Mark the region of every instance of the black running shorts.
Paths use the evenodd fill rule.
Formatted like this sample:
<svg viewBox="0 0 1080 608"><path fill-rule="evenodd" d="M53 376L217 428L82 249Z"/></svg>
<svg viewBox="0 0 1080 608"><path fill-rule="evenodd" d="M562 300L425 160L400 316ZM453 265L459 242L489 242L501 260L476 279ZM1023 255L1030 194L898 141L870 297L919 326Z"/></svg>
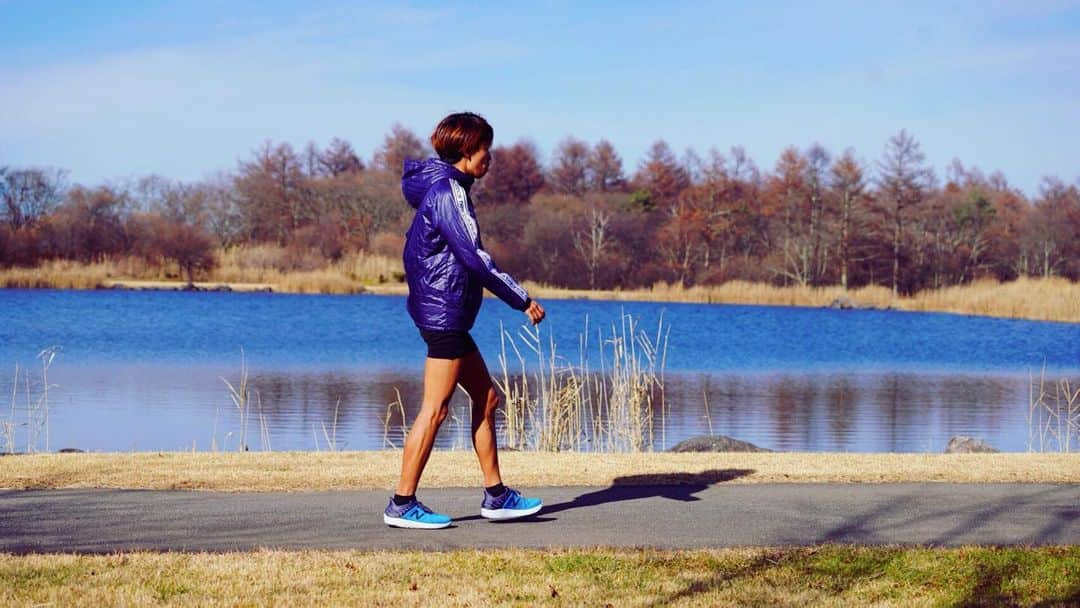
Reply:
<svg viewBox="0 0 1080 608"><path fill-rule="evenodd" d="M478 350L478 347L467 331L443 330L429 330L420 328L419 331L428 348L428 357L439 359L458 359Z"/></svg>

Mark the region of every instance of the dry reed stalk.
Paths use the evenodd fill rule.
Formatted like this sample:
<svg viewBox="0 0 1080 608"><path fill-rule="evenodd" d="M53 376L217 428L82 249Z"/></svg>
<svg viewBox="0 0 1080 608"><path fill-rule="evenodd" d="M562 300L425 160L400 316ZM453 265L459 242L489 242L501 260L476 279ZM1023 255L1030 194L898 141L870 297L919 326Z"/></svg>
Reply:
<svg viewBox="0 0 1080 608"><path fill-rule="evenodd" d="M325 423L325 421L321 423L324 437L331 452L337 451L336 435L336 431L338 419L338 415L340 404L340 398L336 401L334 416L332 427L332 431L328 434Z"/></svg>
<svg viewBox="0 0 1080 608"><path fill-rule="evenodd" d="M14 376L12 386L11 407L11 411L9 419L3 422L4 435L6 447L6 453L11 454L15 452L15 428L17 393L19 374L19 366L16 362Z"/></svg>
<svg viewBox="0 0 1080 608"><path fill-rule="evenodd" d="M1035 379L1029 375L1028 442L1028 452L1035 451L1035 442L1037 438L1039 452L1056 451L1067 454L1072 452L1073 440L1080 442L1080 387L1073 391L1071 380L1064 378L1050 384L1053 388L1052 394L1047 388L1045 365L1039 375L1037 395Z"/></svg>
<svg viewBox="0 0 1080 608"><path fill-rule="evenodd" d="M266 416L265 416L263 411L260 391L255 391L260 425L260 446L263 451L272 451L270 434Z"/></svg>
<svg viewBox="0 0 1080 608"><path fill-rule="evenodd" d="M499 361L502 372L502 379L495 378L495 382L504 396L501 411L505 420L504 431L504 445L516 449L524 449L526 445L526 420L529 408L529 396L528 376L524 374L512 383L510 379L506 345L509 335L500 321L500 335L501 347L499 357ZM524 358L511 337L510 345L518 359L520 369L525 370Z"/></svg>
<svg viewBox="0 0 1080 608"><path fill-rule="evenodd" d="M248 377L248 372L243 350L241 347L241 369L239 383L239 388L236 387L225 378L219 377L227 386L232 400L240 415L240 430L238 451L247 451L246 438L248 408L249 402ZM226 435L226 440L231 433L231 432Z"/></svg>
<svg viewBox="0 0 1080 608"><path fill-rule="evenodd" d="M666 329L661 318L655 340L639 329L635 319L623 312L618 325L612 323L610 339L598 331L600 347L600 373L589 370L589 321L579 339L579 363L575 366L559 355L553 338L549 333L546 346L540 328L523 327L518 336L523 345L535 355L536 369L530 373L526 358L509 332L501 328L502 346L499 360L503 373L497 383L505 396L505 445L547 451L582 450L589 446L596 451L642 451L652 447L655 440L656 397L660 396L659 407L662 424L666 422L666 406L663 397L662 368L666 359ZM507 344L514 350L520 370L516 375L510 375Z"/></svg>
<svg viewBox="0 0 1080 608"><path fill-rule="evenodd" d="M384 422L384 444L391 449L400 449L389 438L391 417L393 408L396 405L402 421L401 425L402 443L403 448L407 434L406 425L406 416L405 411L399 390L395 387L396 400L387 405L387 410Z"/></svg>

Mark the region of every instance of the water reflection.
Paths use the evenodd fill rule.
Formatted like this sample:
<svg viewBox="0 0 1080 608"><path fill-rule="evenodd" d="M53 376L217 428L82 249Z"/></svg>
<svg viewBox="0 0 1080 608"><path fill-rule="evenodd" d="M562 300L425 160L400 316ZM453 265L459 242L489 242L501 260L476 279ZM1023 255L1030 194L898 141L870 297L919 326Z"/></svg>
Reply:
<svg viewBox="0 0 1080 608"><path fill-rule="evenodd" d="M711 433L728 435L776 450L803 451L938 452L953 434L978 436L1007 452L1027 449L1028 377L1018 376L892 373L888 374L734 373L729 374L669 374L665 383L666 412L656 411L654 449L664 449L687 437ZM50 448L73 447L102 451L237 448L241 432L239 411L231 401L224 380L238 386L239 373L223 375L212 367L128 366L57 368L50 378L55 384L50 397ZM275 450L327 449L331 440L339 449L374 449L401 445L404 427L417 415L422 395L421 374L413 370L361 372L344 370L302 371L251 370L249 377L250 398L246 439L251 449L270 447ZM459 389L451 401L451 417L436 441L439 448L470 448L468 397ZM12 394L12 378L0 379L0 394ZM16 402L15 420L25 419L26 406ZM20 429L15 436L18 450L26 440Z"/></svg>

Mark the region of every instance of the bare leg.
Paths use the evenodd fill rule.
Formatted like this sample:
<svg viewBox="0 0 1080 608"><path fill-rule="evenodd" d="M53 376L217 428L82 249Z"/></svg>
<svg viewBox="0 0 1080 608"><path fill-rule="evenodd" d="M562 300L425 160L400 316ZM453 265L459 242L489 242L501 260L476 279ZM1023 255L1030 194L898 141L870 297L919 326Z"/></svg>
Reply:
<svg viewBox="0 0 1080 608"><path fill-rule="evenodd" d="M471 424L473 443L483 474L485 488L501 483L501 476L498 459L495 428L495 411L501 401L491 381L491 377L484 361L479 352L473 352L462 359L459 382L470 397L472 403Z"/></svg>
<svg viewBox="0 0 1080 608"><path fill-rule="evenodd" d="M425 362L424 377L424 391L421 409L406 438L403 454L401 477L395 493L403 496L414 495L421 476L430 455L437 432L442 423L448 415L448 404L455 388L464 359L439 359L427 358Z"/></svg>

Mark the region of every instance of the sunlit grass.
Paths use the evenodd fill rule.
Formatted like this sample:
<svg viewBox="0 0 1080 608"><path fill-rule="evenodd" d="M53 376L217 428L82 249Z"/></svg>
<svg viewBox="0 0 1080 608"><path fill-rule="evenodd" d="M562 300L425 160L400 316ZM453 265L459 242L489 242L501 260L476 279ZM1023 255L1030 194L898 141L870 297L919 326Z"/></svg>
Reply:
<svg viewBox="0 0 1080 608"><path fill-rule="evenodd" d="M377 605L500 606L504 605L601 606L782 606L825 605L924 606L1075 606L1080 600L1080 547L934 549L827 545L813 548L768 548L685 550L624 549L404 551L400 552L267 550L220 553L162 553L138 552L104 555L0 555L0 603L7 605Z"/></svg>
<svg viewBox="0 0 1080 608"><path fill-rule="evenodd" d="M1003 283L993 280L981 280L971 284L921 292L900 301L900 308L906 310L939 311L978 315L1053 321L1080 322L1080 284L1059 277L1041 278L1022 277L1014 281Z"/></svg>

